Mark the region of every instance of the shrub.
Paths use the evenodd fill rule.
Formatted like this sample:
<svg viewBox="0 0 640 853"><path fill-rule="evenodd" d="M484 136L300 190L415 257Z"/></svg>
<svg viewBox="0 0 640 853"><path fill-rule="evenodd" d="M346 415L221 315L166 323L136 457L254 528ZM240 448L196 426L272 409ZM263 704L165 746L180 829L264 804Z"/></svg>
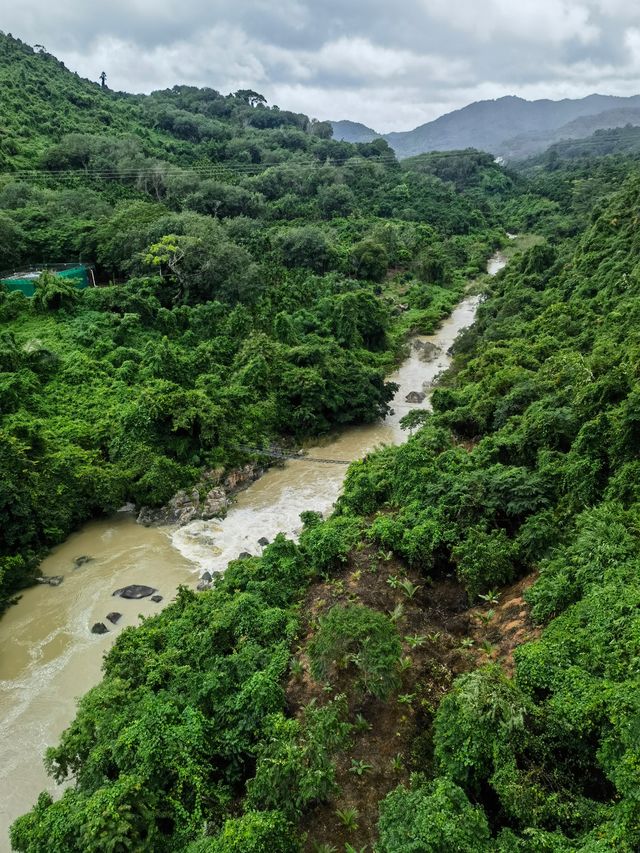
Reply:
<svg viewBox="0 0 640 853"><path fill-rule="evenodd" d="M360 539L363 528L363 523L361 519L348 515L332 517L322 524L307 524L300 538L300 544L304 554L310 561L314 569L319 572L335 569L347 561L349 553Z"/></svg>
<svg viewBox="0 0 640 853"><path fill-rule="evenodd" d="M470 599L474 600L478 594L490 588L502 586L512 580L515 574L514 562L515 548L502 528L488 532L479 527L470 528L466 537L452 550L452 555L457 565L457 575L466 587Z"/></svg>
<svg viewBox="0 0 640 853"><path fill-rule="evenodd" d="M360 689L380 699L386 699L401 685L398 671L402 648L400 638L392 621L385 615L360 605L344 607L336 605L321 619L319 628L309 647L312 675L318 679L326 679L337 670L353 665L358 672Z"/></svg>
<svg viewBox="0 0 640 853"><path fill-rule="evenodd" d="M188 848L187 853L249 853L297 853L301 848L293 829L283 814L277 811L267 811L263 812L249 811L241 817L227 820L221 832L213 838L206 838L192 844Z"/></svg>
<svg viewBox="0 0 640 853"><path fill-rule="evenodd" d="M305 710L302 720L287 719L281 712L271 716L266 726L266 736L262 742L259 750L255 777L247 783L247 802L251 807L279 809L291 819L296 819L312 804L328 800L337 790L332 756L338 750L346 746L351 727L344 719L346 715L346 703L343 697L339 697L321 709L312 703Z"/></svg>
<svg viewBox="0 0 640 853"><path fill-rule="evenodd" d="M512 744L524 731L525 700L516 685L505 677L498 666L490 666L485 669L464 675L457 679L452 690L443 700L436 715L434 744L436 757L441 773L469 791L477 791L494 773L494 753L500 744Z"/></svg>
<svg viewBox="0 0 640 853"><path fill-rule="evenodd" d="M409 790L402 785L390 793L381 804L377 853L450 853L483 853L492 849L490 834L486 816L481 808L472 806L463 791L449 780L439 779L432 783Z"/></svg>

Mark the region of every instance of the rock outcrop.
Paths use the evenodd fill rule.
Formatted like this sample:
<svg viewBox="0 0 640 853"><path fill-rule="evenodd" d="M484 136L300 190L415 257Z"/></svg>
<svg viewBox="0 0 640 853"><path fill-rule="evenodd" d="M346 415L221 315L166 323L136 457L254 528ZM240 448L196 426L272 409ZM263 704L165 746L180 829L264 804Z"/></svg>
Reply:
<svg viewBox="0 0 640 853"><path fill-rule="evenodd" d="M229 473L221 483L223 473L222 469L213 469L204 473L201 482L191 489L178 491L165 506L158 509L142 507L137 518L138 523L146 525L157 524L174 524L182 526L196 520L205 520L224 516L230 504L230 497L233 493L245 488L262 474L264 469L256 464L249 464Z"/></svg>

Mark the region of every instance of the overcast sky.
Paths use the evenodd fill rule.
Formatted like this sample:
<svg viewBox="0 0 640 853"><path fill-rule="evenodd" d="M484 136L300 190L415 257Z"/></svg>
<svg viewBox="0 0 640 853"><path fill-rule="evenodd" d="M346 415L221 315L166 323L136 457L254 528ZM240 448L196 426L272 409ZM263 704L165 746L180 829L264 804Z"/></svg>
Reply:
<svg viewBox="0 0 640 853"><path fill-rule="evenodd" d="M103 4L86 0L15 0L2 5L0 28L31 44L40 43L82 75L95 80L104 68L110 87L140 93L181 83L210 86L224 93L245 87L261 91L270 102L323 119L351 118L383 131L408 129L475 100L513 94L528 98L580 97L593 92L624 95L640 93L640 4L629 0L399 0L166 0L112 0Z"/></svg>

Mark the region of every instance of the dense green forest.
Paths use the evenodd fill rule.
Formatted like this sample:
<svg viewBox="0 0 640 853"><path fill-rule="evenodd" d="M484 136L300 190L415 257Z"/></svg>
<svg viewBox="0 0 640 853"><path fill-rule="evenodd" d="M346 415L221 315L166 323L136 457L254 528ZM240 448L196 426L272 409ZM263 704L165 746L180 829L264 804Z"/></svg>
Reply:
<svg viewBox="0 0 640 853"><path fill-rule="evenodd" d="M259 557L235 560L206 593L184 591L160 614L122 632L104 663L104 679L80 701L77 717L45 759L52 777L72 783L56 802L47 793L11 828L14 849L31 853L150 851L278 853L376 850L380 853L632 852L640 848L640 705L639 444L640 167L627 153L529 163L509 174L479 152L421 156L399 165L384 144L335 144L314 122L264 106L251 92L224 97L207 90L177 89L143 98L114 95L70 76L52 60L6 38L2 43L3 79L22 79L34 105L55 97L71 125L76 91L87 97L81 136L29 134L16 115L6 123L14 174L2 176L0 226L13 264L82 254L110 285L77 293L45 275L33 300L11 294L2 298L2 518L6 595L25 578L38 553L84 519L124 501L161 502L205 467L240 463L239 443L300 438L341 424L378 418L391 398L384 377L409 331L434 327L508 230L533 230L547 239L522 254L486 286L476 325L456 342L454 364L432 397L433 413L406 417L413 433L405 445L381 449L349 467L343 495L329 519L307 511L298 544L279 536ZM219 126L219 138L180 136L190 114L196 127ZM182 184L143 182L150 163ZM139 165L113 167L133 138ZM114 118L110 131L96 130L101 111Z"/></svg>
<svg viewBox="0 0 640 853"><path fill-rule="evenodd" d="M80 522L130 501L154 505L165 503L178 488L195 483L201 470L232 467L248 461L243 446L260 447L274 440L296 441L343 424L373 420L385 413L393 389L384 380L409 329L429 330L456 302L468 276L478 272L499 237L497 203L514 193L515 182L486 155L468 151L455 157L466 166L464 182L411 167L402 168L385 142L354 146L330 140L330 126L264 104L259 94L245 90L230 96L183 86L144 97L117 95L68 73L54 58L4 36L0 40L0 84L7 107L0 145L4 157L0 185L0 268L81 260L95 264L99 286L81 294L59 279L43 275L33 300L14 292L0 294L0 490L0 604L32 579L43 548L60 541Z"/></svg>

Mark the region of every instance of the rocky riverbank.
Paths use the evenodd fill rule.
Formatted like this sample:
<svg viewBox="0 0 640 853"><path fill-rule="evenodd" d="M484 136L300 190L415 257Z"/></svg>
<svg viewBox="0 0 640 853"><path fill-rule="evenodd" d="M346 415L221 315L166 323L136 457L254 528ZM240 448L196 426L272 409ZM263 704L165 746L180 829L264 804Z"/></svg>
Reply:
<svg viewBox="0 0 640 853"><path fill-rule="evenodd" d="M267 467L265 464L249 463L226 474L223 469L212 469L204 473L200 481L191 488L178 491L164 507L156 508L143 506L138 513L137 522L146 526L153 525L185 525L193 521L224 517L231 503L234 494L246 488L263 474Z"/></svg>

